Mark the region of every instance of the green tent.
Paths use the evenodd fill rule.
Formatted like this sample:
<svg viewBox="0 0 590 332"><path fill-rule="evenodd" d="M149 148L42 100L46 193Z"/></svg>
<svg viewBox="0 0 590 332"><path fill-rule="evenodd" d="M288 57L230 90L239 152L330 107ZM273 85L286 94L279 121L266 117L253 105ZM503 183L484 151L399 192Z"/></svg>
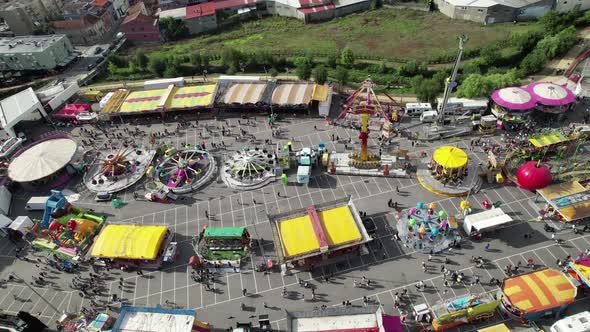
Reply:
<svg viewBox="0 0 590 332"><path fill-rule="evenodd" d="M220 228L206 227L204 234L204 238L212 239L213 238L223 239L226 238L239 238L243 236L245 229L244 227L237 227L233 228L229 227L224 228Z"/></svg>

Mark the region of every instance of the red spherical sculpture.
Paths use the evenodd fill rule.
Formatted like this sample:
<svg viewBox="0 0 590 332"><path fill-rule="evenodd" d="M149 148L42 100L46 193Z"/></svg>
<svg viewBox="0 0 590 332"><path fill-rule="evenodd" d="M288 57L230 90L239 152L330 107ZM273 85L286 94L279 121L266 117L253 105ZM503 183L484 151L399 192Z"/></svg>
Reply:
<svg viewBox="0 0 590 332"><path fill-rule="evenodd" d="M539 162L533 161L528 161L517 169L516 175L517 181L519 186L525 189L532 191L543 188L550 184L552 180L552 175L549 169L546 165Z"/></svg>

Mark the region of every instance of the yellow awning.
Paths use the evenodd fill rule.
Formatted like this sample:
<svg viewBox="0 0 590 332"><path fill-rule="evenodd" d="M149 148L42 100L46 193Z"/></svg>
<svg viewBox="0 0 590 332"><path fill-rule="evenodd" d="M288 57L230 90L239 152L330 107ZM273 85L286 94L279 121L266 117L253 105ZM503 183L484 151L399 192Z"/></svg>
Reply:
<svg viewBox="0 0 590 332"><path fill-rule="evenodd" d="M168 228L167 226L157 225L152 226L134 225L110 224L103 227L92 248L91 255L94 257L128 259L139 259L148 260L155 259L161 246Z"/></svg>
<svg viewBox="0 0 590 332"><path fill-rule="evenodd" d="M511 332L509 328L503 323L489 327L476 330L479 332Z"/></svg>
<svg viewBox="0 0 590 332"><path fill-rule="evenodd" d="M312 100L321 101L319 102L325 101L327 100L328 94L328 87L325 85L318 85L316 84L313 91L312 96Z"/></svg>
<svg viewBox="0 0 590 332"><path fill-rule="evenodd" d="M467 164L468 160L467 154L462 150L456 147L450 146L443 146L434 151L433 156L433 160L444 168L448 169L452 169L464 167Z"/></svg>

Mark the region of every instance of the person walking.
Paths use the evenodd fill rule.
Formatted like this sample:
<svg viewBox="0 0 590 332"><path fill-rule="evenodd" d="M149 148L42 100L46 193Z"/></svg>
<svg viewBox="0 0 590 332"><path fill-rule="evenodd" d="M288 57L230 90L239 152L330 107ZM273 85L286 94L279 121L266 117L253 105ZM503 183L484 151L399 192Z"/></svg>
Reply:
<svg viewBox="0 0 590 332"><path fill-rule="evenodd" d="M242 288L242 293L245 298L247 295L247 290L245 287L243 290Z"/></svg>

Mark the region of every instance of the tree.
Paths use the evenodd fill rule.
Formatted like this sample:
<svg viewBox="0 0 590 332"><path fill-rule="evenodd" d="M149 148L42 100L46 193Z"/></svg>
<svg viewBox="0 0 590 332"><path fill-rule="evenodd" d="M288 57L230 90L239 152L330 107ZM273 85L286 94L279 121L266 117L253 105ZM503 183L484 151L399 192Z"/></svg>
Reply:
<svg viewBox="0 0 590 332"><path fill-rule="evenodd" d="M538 22L543 26L544 30L547 34L551 34L551 35L556 33L562 29L564 24L562 16L554 10L550 10L540 17Z"/></svg>
<svg viewBox="0 0 590 332"><path fill-rule="evenodd" d="M346 85L348 83L349 73L347 68L343 66L339 66L336 68L335 77L336 81L342 86Z"/></svg>
<svg viewBox="0 0 590 332"><path fill-rule="evenodd" d="M191 64L196 67L198 68L201 66L202 62L202 58L200 53L195 53L191 55L190 60Z"/></svg>
<svg viewBox="0 0 590 332"><path fill-rule="evenodd" d="M530 53L521 61L520 66L524 74L528 75L540 71L548 61L546 54L540 49L536 49Z"/></svg>
<svg viewBox="0 0 590 332"><path fill-rule="evenodd" d="M316 67L313 71L313 77L316 83L320 85L322 85L327 81L328 77L328 72L326 68L321 65Z"/></svg>
<svg viewBox="0 0 590 332"><path fill-rule="evenodd" d="M148 68L154 75L158 77L162 77L164 74L164 72L167 68L166 59L165 59L161 57L152 56L149 60Z"/></svg>
<svg viewBox="0 0 590 332"><path fill-rule="evenodd" d="M442 83L436 80L431 78L432 79L426 79L421 82L417 87L414 87L414 91L418 99L423 102L435 103L437 95L443 91L443 87Z"/></svg>
<svg viewBox="0 0 590 332"><path fill-rule="evenodd" d="M128 62L126 58L113 54L112 54L107 57L107 61L108 63L120 68L126 67L128 66Z"/></svg>
<svg viewBox="0 0 590 332"><path fill-rule="evenodd" d="M543 38L543 33L536 31L530 31L524 33L511 35L511 44L516 47L519 52L527 52L535 48L538 42Z"/></svg>
<svg viewBox="0 0 590 332"><path fill-rule="evenodd" d="M416 61L412 60L412 61L405 62L407 63L401 65L399 71L401 76L412 77L418 74L419 74L419 67Z"/></svg>
<svg viewBox="0 0 590 332"><path fill-rule="evenodd" d="M222 51L221 58L222 66L227 67L233 67L236 71L239 69L240 65L240 61L243 60L243 55L238 51L232 48L226 48Z"/></svg>
<svg viewBox="0 0 590 332"><path fill-rule="evenodd" d="M500 55L499 48L497 45L489 45L489 46L482 48L480 52L480 56L483 61L483 64L488 66L495 65L498 61L500 59Z"/></svg>
<svg viewBox="0 0 590 332"><path fill-rule="evenodd" d="M167 66L165 70L163 75L167 78L171 78L180 76L179 68L175 66Z"/></svg>
<svg viewBox="0 0 590 332"><path fill-rule="evenodd" d="M457 96L461 97L470 98L474 98L481 97L488 94L491 89L491 85L488 79L484 76L480 74L470 74L459 86L457 90Z"/></svg>
<svg viewBox="0 0 590 332"><path fill-rule="evenodd" d="M300 80L308 80L311 76L312 72L312 68L310 64L306 61L303 61L298 64L296 68L296 74Z"/></svg>
<svg viewBox="0 0 590 332"><path fill-rule="evenodd" d="M355 61L355 57L353 52L347 47L341 51L340 60L341 64L345 66L351 66L353 65Z"/></svg>
<svg viewBox="0 0 590 332"><path fill-rule="evenodd" d="M139 70L145 70L148 65L149 61L148 57L142 52L138 52L135 54L134 63Z"/></svg>
<svg viewBox="0 0 590 332"><path fill-rule="evenodd" d="M159 24L163 32L164 36L167 40L173 41L188 37L189 31L187 27L183 21L174 19L175 18L167 17L160 20Z"/></svg>
<svg viewBox="0 0 590 332"><path fill-rule="evenodd" d="M379 68L379 73L384 74L388 73L388 69L389 69L385 60L383 60L380 65Z"/></svg>
<svg viewBox="0 0 590 332"><path fill-rule="evenodd" d="M330 68L335 68L337 63L337 55L335 54L329 54L326 60L326 65Z"/></svg>
<svg viewBox="0 0 590 332"><path fill-rule="evenodd" d="M207 70L209 66L210 62L210 55L206 53L202 54L201 55L201 65L204 70Z"/></svg>

